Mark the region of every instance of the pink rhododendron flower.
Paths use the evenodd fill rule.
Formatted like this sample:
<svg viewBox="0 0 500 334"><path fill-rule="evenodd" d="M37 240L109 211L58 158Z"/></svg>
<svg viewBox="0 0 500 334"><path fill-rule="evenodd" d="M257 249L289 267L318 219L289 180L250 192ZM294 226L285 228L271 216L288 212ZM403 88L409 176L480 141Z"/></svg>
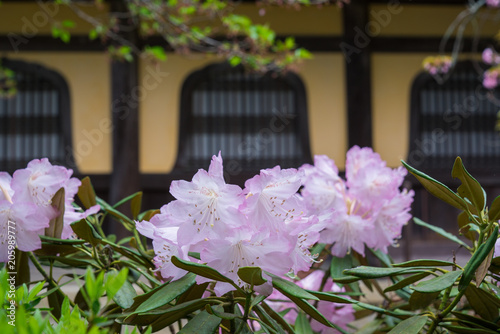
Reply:
<svg viewBox="0 0 500 334"><path fill-rule="evenodd" d="M326 157L315 158L315 166L303 166L307 176L305 180L302 195L309 209L318 216L320 224L325 227L320 236L320 242L333 244L331 251L334 256L342 257L352 249L364 256L364 245L387 252L387 247L394 244L394 240L400 237L402 227L410 217L408 213L413 197L413 191L403 193L399 190L407 171L401 167L396 169L389 168L379 155L369 148L362 148L355 146L347 152L346 167L346 182L338 178L337 167L323 167L334 164L333 160L328 161Z"/></svg>
<svg viewBox="0 0 500 334"><path fill-rule="evenodd" d="M345 184L338 175L338 169L333 160L324 155L318 155L314 157L314 166L306 164L299 169L303 170L305 174L304 187L302 191L303 198L306 205L307 209L310 214L320 214L325 210L332 207L335 200L341 196L345 191Z"/></svg>
<svg viewBox="0 0 500 334"><path fill-rule="evenodd" d="M15 171L12 178L8 173L0 172L0 205L1 209L0 218L0 239L3 243L8 239L7 230L9 220L11 225L16 227L17 234L16 238L18 250L31 251L41 248L41 243L39 236L45 233L44 229L49 227L50 220L64 214L61 238L67 240L73 233L70 224L98 212L100 207L96 205L83 212L73 206L74 197L78 191L81 181L75 178L71 178L72 170L59 166L53 166L46 157L40 160L35 159L28 163L27 168ZM52 204L52 198L61 187L65 190L64 204L65 204L64 212L59 212ZM2 247L2 252L8 250Z"/></svg>
<svg viewBox="0 0 500 334"><path fill-rule="evenodd" d="M272 169L261 170L260 174L255 176L245 182L245 189L246 199L241 209L248 217L250 221L258 226L263 226L278 232L284 225L284 221L304 214L304 208L302 203L296 194L301 185L302 181L303 172L299 172L295 169L286 169L282 170L278 165Z"/></svg>
<svg viewBox="0 0 500 334"><path fill-rule="evenodd" d="M210 239L226 233L229 229L238 227L242 219L242 214L237 210L244 200L241 188L235 185L226 184L223 177L222 160L220 153L213 157L208 172L201 169L195 174L191 182L183 181L173 181L170 188L170 192L177 200L172 203L170 209L174 220L180 223L178 235L178 239L181 244L189 244L193 245L201 241Z"/></svg>
<svg viewBox="0 0 500 334"><path fill-rule="evenodd" d="M308 270L314 261L314 255L310 254L309 249L319 238L319 232L322 228L316 216L306 216L305 204L297 192L301 185L304 172L293 169L282 170L278 165L272 169L262 170L260 174L247 181L244 193L238 186L226 184L223 178L222 158L220 154L213 157L208 172L200 169L191 182L181 181L173 181L170 192L175 196L176 200L161 208L161 213L154 216L150 222L136 222L136 227L140 233L152 239L156 255L154 262L164 278L180 278L184 272L175 269L171 262L171 256L179 256L187 260L186 254L193 252L200 253L201 262L205 263L233 280L243 287L247 286L237 275L238 268L245 266L256 266L275 275L282 276L292 271ZM229 284L218 282L213 290L219 295L235 288ZM270 283L254 287L261 294L271 294L272 288ZM198 276L199 283L207 280Z"/></svg>
<svg viewBox="0 0 500 334"><path fill-rule="evenodd" d="M27 168L18 170L12 175L11 186L14 191L13 200L14 203L21 202L36 204L39 212L50 220L57 217L60 214L64 214L64 224L61 239L68 239L73 233L70 224L74 222L87 217L88 215L97 213L100 208L98 204L84 212L80 212L76 211L72 204L81 182L80 180L71 177L73 171L64 167L52 165L46 157L40 160L35 159L28 163ZM65 213L60 213L51 205L51 201L56 192L61 188L65 188Z"/></svg>
<svg viewBox="0 0 500 334"><path fill-rule="evenodd" d="M285 238L275 234L271 237L267 231L256 231L251 228L242 227L233 232L233 235L217 240L210 240L203 244L204 248L200 255L203 262L230 278L243 288L246 284L238 277L237 272L240 267L250 266L259 267L264 271L270 272L276 275L282 276L289 272L292 265L292 261L289 254L293 247ZM218 284L220 291L215 290L221 295L233 288L227 284L224 288L222 284Z"/></svg>
<svg viewBox="0 0 500 334"><path fill-rule="evenodd" d="M37 206L31 203L21 202L17 203L13 203L8 200L0 200L0 262L8 262L8 247L9 235L15 236L13 240L18 249L22 251L32 251L41 248L41 241L38 234L43 234L43 229L49 226L49 219L40 213Z"/></svg>

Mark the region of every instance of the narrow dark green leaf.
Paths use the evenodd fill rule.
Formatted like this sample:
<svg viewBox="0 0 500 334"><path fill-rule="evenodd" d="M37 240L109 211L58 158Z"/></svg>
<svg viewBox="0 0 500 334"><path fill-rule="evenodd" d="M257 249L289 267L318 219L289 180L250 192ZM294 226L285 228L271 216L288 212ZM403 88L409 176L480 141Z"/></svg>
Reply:
<svg viewBox="0 0 500 334"><path fill-rule="evenodd" d="M467 210L467 203L448 187L427 175L423 173L408 165L406 162L402 161L402 163L407 169L410 173L414 175L417 179L424 187L428 191L433 195L438 198L451 205L461 210Z"/></svg>
<svg viewBox="0 0 500 334"><path fill-rule="evenodd" d="M385 292L395 291L403 288L426 277L432 273L428 272L421 272L423 273L418 273L405 278L386 288L384 291Z"/></svg>
<svg viewBox="0 0 500 334"><path fill-rule="evenodd" d="M224 312L224 308L219 305L217 305L213 307L209 305L205 305L205 309L208 313L213 314L222 319L228 320L232 320L237 318L241 318L242 316L236 314Z"/></svg>
<svg viewBox="0 0 500 334"><path fill-rule="evenodd" d="M313 334L313 331L310 324L307 316L305 313L299 312L296 319L294 327L295 329L295 333L298 334Z"/></svg>
<svg viewBox="0 0 500 334"><path fill-rule="evenodd" d="M296 298L308 299L313 300L319 300L319 299L305 290L298 286L294 283L272 274L266 272L272 279L272 283L275 288L284 294L288 296L292 296Z"/></svg>
<svg viewBox="0 0 500 334"><path fill-rule="evenodd" d="M169 303L176 298L188 290L191 286L195 284L195 280L196 276L192 273L188 273L188 274L176 281L166 283L159 287L151 291L146 294L147 298L148 299L144 300L144 296L138 300L140 303L138 306L135 301L132 307L134 309L133 313L144 313L148 311L153 310L157 308L165 305Z"/></svg>
<svg viewBox="0 0 500 334"><path fill-rule="evenodd" d="M485 243L481 244L465 266L463 275L459 283L459 290L466 288L471 281L475 274L477 270L483 262L488 256L490 252L494 247L496 241L498 237L498 225L496 225L492 233Z"/></svg>
<svg viewBox="0 0 500 334"><path fill-rule="evenodd" d="M440 292L424 293L422 293L418 291L414 291L411 295L409 301L410 306L411 310L415 310L424 309L427 307L436 300L436 299L440 294Z"/></svg>
<svg viewBox="0 0 500 334"><path fill-rule="evenodd" d="M60 213L58 216L50 220L49 227L45 228L45 235L55 238L60 238L64 225L65 200L65 188L60 188L54 195L51 200L51 206Z"/></svg>
<svg viewBox="0 0 500 334"><path fill-rule="evenodd" d="M77 194L84 207L87 209L97 204L96 199L96 195L92 184L89 177L85 177L85 178L81 180L81 184L78 190L78 194Z"/></svg>
<svg viewBox="0 0 500 334"><path fill-rule="evenodd" d="M263 302L261 304L256 306L255 309L257 313L257 310L261 310L261 314L263 312L267 315L268 315L275 321L285 330L289 333L294 333L294 331L288 322L279 314L272 309L267 303Z"/></svg>
<svg viewBox="0 0 500 334"><path fill-rule="evenodd" d="M142 191L138 192L137 192L130 202L132 218L137 219L138 216L140 212L142 204L142 198L143 194Z"/></svg>
<svg viewBox="0 0 500 334"><path fill-rule="evenodd" d="M497 196L493 201L490 207L489 208L488 216L490 221L496 221L500 219L500 196Z"/></svg>
<svg viewBox="0 0 500 334"><path fill-rule="evenodd" d="M320 300L337 303L348 304L354 304L358 302L356 300L337 295L330 293L311 290L305 290L309 293L313 295Z"/></svg>
<svg viewBox="0 0 500 334"><path fill-rule="evenodd" d="M354 276L369 279L375 278L379 278L407 273L421 272L429 269L428 268L420 267L386 268L376 267L361 266L355 268L343 271L345 273Z"/></svg>
<svg viewBox="0 0 500 334"><path fill-rule="evenodd" d="M261 285L267 282L267 280L262 277L262 269L259 267L240 267L237 273L240 279L245 282L251 285L255 285L256 286Z"/></svg>
<svg viewBox="0 0 500 334"><path fill-rule="evenodd" d="M401 322L388 333L391 334L419 334L427 322L428 318L427 316L415 316L410 318L409 318Z"/></svg>
<svg viewBox="0 0 500 334"><path fill-rule="evenodd" d="M420 259L416 260L413 260L395 264L392 266L397 267L416 267L423 266L427 267L438 266L454 266L456 265L452 262L440 260L428 259Z"/></svg>
<svg viewBox="0 0 500 334"><path fill-rule="evenodd" d="M71 224L71 227L78 237L88 242L93 246L95 247L96 246L102 242L102 237L96 232L91 224L84 219L80 220Z"/></svg>
<svg viewBox="0 0 500 334"><path fill-rule="evenodd" d="M416 224L425 227L454 242L467 248L469 247L467 244L454 235L450 233L439 227L426 223L419 219L415 217L413 219Z"/></svg>
<svg viewBox="0 0 500 334"><path fill-rule="evenodd" d="M465 295L470 305L474 311L484 319L490 321L496 321L497 317L499 316L500 300L498 297L494 296L480 288L477 288L469 284L465 291Z"/></svg>
<svg viewBox="0 0 500 334"><path fill-rule="evenodd" d="M194 316L194 318L190 319L186 325L177 333L182 334L214 334L220 323L222 319L214 315L212 315L205 311L201 311L201 312Z"/></svg>
<svg viewBox="0 0 500 334"><path fill-rule="evenodd" d="M176 266L187 271L192 272L196 274L213 280L230 283L232 285L236 288L240 289L231 279L223 275L216 270L208 266L203 264L199 264L188 261L182 260L175 256L171 258L172 263Z"/></svg>
<svg viewBox="0 0 500 334"><path fill-rule="evenodd" d="M463 198L467 198L477 210L477 212L481 212L485 207L485 195L484 191L478 181L470 175L470 173L466 170L460 157L457 157L454 164L452 171L452 178L457 178L463 183L457 188L459 195Z"/></svg>
<svg viewBox="0 0 500 334"><path fill-rule="evenodd" d="M452 311L452 314L456 317L461 320L464 320L468 322L468 324L474 323L475 324L486 329L490 329L495 331L500 329L499 325L493 322L482 319L472 315L460 312L454 311Z"/></svg>
<svg viewBox="0 0 500 334"><path fill-rule="evenodd" d="M207 288L210 282L206 282L199 285L197 284L192 285L186 292L179 296L177 303L179 304L196 299L200 299L203 295Z"/></svg>
<svg viewBox="0 0 500 334"><path fill-rule="evenodd" d="M272 317L264 310L264 308L259 305L259 306L253 308L253 310L257 315L260 320L259 324L264 325L265 325L264 329L265 327L267 333L273 333L286 334L286 332L284 331L282 326ZM289 333L293 333L293 329L292 332L288 331Z"/></svg>
<svg viewBox="0 0 500 334"><path fill-rule="evenodd" d="M172 307L167 310L150 311L154 314L161 314L161 316L151 324L154 332L164 328L177 321L184 318L193 312L203 308L208 304L212 305L214 304L218 304L218 301L211 300L207 298L195 300Z"/></svg>
<svg viewBox="0 0 500 334"><path fill-rule="evenodd" d="M437 277L432 278L428 280L423 281L418 284L413 288L414 290L422 293L426 293L439 292L453 285L462 273L461 269L456 271L451 271L443 274Z"/></svg>
<svg viewBox="0 0 500 334"><path fill-rule="evenodd" d="M347 254L347 255L341 258L337 257L332 257L331 261L330 262L330 276L334 279L347 277L342 271L353 268L353 261L352 256L351 254Z"/></svg>
<svg viewBox="0 0 500 334"><path fill-rule="evenodd" d="M475 328L460 326L446 324L442 324L441 327L448 329L453 333L462 334L495 334L499 332L497 332L485 329Z"/></svg>

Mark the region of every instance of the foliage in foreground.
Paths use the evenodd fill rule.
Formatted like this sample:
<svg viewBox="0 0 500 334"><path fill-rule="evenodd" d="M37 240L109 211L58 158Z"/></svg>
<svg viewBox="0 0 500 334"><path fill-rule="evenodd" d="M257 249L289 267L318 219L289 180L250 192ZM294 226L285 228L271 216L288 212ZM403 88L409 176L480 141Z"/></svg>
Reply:
<svg viewBox="0 0 500 334"><path fill-rule="evenodd" d="M320 156L313 166L306 166L300 170L268 170L253 178L247 187L252 188L247 198L257 196L257 184L263 194L268 189L279 189L303 171L305 186L301 196L305 210L318 209L316 219L301 217L282 220L285 225L293 221L293 229L318 234L311 244L301 242L301 238L279 224L273 227L287 231L285 235L265 234L285 245L292 240L296 246L286 249L290 257L294 256L295 247L299 247L300 264L309 263L311 270L286 275L269 266L246 265L235 268L234 273L223 266L224 261L206 261L205 238L187 247L176 232L183 227L176 213L192 214L186 205L195 194L185 197L176 187L193 190L194 181L207 176L197 195L214 194L214 190L229 189L209 178L221 172L222 160L215 156L210 170L201 172L192 182L179 181L173 188L178 201L159 210L140 211L141 193L134 194L112 206L96 196L89 179L84 179L78 187L78 196L86 211L77 208L72 200L71 189L76 183L65 173L62 190L50 197L50 206L60 214L43 207L52 218L40 232L40 248L22 251L8 247L10 239L16 241L19 248L22 230L5 238L6 265L0 274L0 285L3 307L0 313L1 333L113 333L122 330L135 333L153 332L167 327L182 333L213 333L219 331L227 333L327 333L331 332L394 333L446 332L463 333L497 333L500 328L499 319L498 276L500 272L500 259L495 252L500 214L500 197L495 198L488 208L485 192L457 158L451 174L462 182L457 192L408 165L403 163L431 194L462 211L458 218L458 230L468 241L414 218L415 223L426 227L467 249L472 254L464 268L453 262L430 259L421 259L395 264L385 251L387 247L366 239L352 240L344 249L334 246L346 240L330 240L328 244L318 242L324 230L331 239L331 226L356 223L363 219L387 223L391 221L366 210L371 195L359 188L370 180L383 185L379 192L394 186L391 182L402 170L388 170L370 149L354 148L346 167L347 183L335 177L338 172L330 160ZM28 197L22 197L18 190L7 189L6 176L2 173L0 180L2 190L3 224L7 226L12 219L17 227L22 227L26 216L13 209L20 197L29 213ZM132 232L132 236L120 240L104 233L102 228L110 219ZM62 205L71 206L70 215L81 215L81 220L66 225ZM28 258L45 279L30 282ZM345 205L350 211L342 215L331 213L324 218L321 205L325 209L333 207L338 211ZM381 302L367 301L362 296L369 289L381 295ZM116 208L129 202L132 218L123 214ZM65 291L69 284L79 286L76 296L69 297ZM363 160L372 172L375 164L379 169L375 175L363 174ZM355 318L370 318L361 328L349 322ZM390 191L387 204L407 193ZM69 225L74 234L66 240L60 236ZM297 196L293 186L286 195L289 202ZM54 267L64 268L62 277L54 277ZM289 271L295 266L280 254ZM47 177L50 173L32 173L36 178ZM176 249L176 253L161 252L168 246ZM241 239L232 251L244 249ZM400 206L396 218L406 211L406 206ZM365 250L377 263L366 261ZM144 235L154 239L152 250ZM251 203L238 198L247 210ZM20 171L9 182L18 182ZM231 208L232 214L245 218ZM346 219L345 214L360 217ZM383 288L380 282L391 282ZM320 196L321 190L331 190ZM317 231L311 226L323 226ZM218 240L222 250L224 240ZM98 214L93 208L100 207Z"/></svg>

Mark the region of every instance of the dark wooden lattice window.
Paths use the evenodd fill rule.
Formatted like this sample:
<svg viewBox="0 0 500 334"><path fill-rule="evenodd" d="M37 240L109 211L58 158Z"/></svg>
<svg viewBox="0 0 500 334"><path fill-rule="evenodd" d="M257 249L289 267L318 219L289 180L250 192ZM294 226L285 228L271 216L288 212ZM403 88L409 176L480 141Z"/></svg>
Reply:
<svg viewBox="0 0 500 334"><path fill-rule="evenodd" d="M25 168L28 162L35 158L48 157L53 164L65 165L75 169L75 165L71 154L72 150L70 112L70 99L68 87L63 77L58 73L40 65L17 60L2 59L1 66L10 69L15 73L15 80L17 88L17 93L10 97L0 97L0 170L12 172L19 168Z"/></svg>
<svg viewBox="0 0 500 334"><path fill-rule="evenodd" d="M189 75L182 88L180 132L178 155L175 169L183 171L195 171L199 168L206 168L212 156L221 150L226 168L230 167L234 174L256 173L263 168L271 168L278 164L284 167L298 167L303 163L311 161L309 144L305 89L299 77L291 73L284 76L254 74L245 72L241 67L234 68L226 64L215 64Z"/></svg>
<svg viewBox="0 0 500 334"><path fill-rule="evenodd" d="M479 64L467 61L458 63L448 79L441 84L437 83L429 74L423 73L416 78L412 87L410 135L410 147L408 161L414 166L434 175L442 173L449 175L454 161L457 156L461 156L468 170L475 173L478 177L500 172L500 132L495 129L497 114L500 109L500 100L498 95L493 92L487 92L483 87L481 82L482 76Z"/></svg>

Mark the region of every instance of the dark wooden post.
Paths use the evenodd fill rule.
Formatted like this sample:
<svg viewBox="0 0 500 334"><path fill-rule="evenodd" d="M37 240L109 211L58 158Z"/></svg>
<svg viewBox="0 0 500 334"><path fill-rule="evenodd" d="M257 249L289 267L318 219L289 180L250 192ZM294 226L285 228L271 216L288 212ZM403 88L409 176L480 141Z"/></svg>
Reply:
<svg viewBox="0 0 500 334"><path fill-rule="evenodd" d="M112 138L112 149L113 153L112 164L113 170L111 176L109 201L113 204L125 197L139 190L140 186L139 181L138 110L139 106L138 61L136 54L132 62L114 59L111 60L111 107L113 127ZM119 36L133 44L137 43L137 31L131 27L126 19L119 18L120 26ZM111 2L111 11L115 13L125 13L128 9L123 1L116 0ZM112 227L110 232L123 236L122 230Z"/></svg>
<svg viewBox="0 0 500 334"><path fill-rule="evenodd" d="M371 76L370 53L370 44L372 39L369 29L368 0L350 0L352 1L343 8L343 27L344 31L343 40L340 46L345 58L347 103L348 135L348 142L349 148L355 145L372 147L372 128L371 105Z"/></svg>

